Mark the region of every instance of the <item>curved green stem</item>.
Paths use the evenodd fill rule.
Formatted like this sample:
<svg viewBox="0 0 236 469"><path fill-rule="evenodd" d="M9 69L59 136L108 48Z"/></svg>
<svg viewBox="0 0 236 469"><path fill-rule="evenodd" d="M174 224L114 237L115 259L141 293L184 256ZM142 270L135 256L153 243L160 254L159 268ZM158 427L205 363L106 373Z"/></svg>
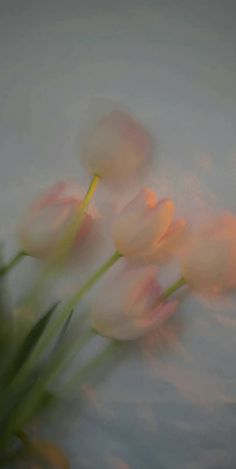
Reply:
<svg viewBox="0 0 236 469"><path fill-rule="evenodd" d="M93 331L90 328L79 340L74 346L68 349L63 346L59 348L52 361L46 365L41 375L36 381L30 393L27 397L16 410L8 425L5 438L12 432L20 428L35 409L39 403L43 392L48 383L56 376L58 372L73 355L75 351L80 350L83 346L87 344L94 335ZM14 388L20 385L31 371L34 365L34 363L54 336L54 334L67 318L73 308L77 303L101 277L122 255L116 251L84 284L81 288L69 301L61 311L54 322L46 329L44 334L28 359L25 365L13 381L12 384ZM73 383L79 379L82 385L88 375L100 364L110 356L111 352L115 351L119 345L116 341L112 341L108 345L101 353L97 355L94 359L79 370L78 374L68 382L65 389L69 389ZM185 279L182 277L165 290L160 298L160 302L165 300L180 288L186 284Z"/></svg>
<svg viewBox="0 0 236 469"><path fill-rule="evenodd" d="M60 269L63 265L64 262L73 243L76 236L77 236L85 215L86 210L93 196L99 182L100 178L98 175L94 175L91 181L87 191L84 198L64 236L61 238L54 248L49 260L43 268L39 275L33 288L26 300L26 303L29 308L33 308L33 307L37 301L38 295L43 289L46 281L53 275L55 271L55 267Z"/></svg>
<svg viewBox="0 0 236 469"><path fill-rule="evenodd" d="M75 376L74 376L66 383L65 388L66 390L72 388L75 383L82 380L81 386L83 384L83 380L95 369L109 357L110 357L113 352L117 350L117 348L121 346L120 342L112 340L108 345L101 353L96 356L88 363L83 366L78 372ZM164 291L160 297L161 302L167 299L173 294L180 288L186 284L185 278L181 277Z"/></svg>
<svg viewBox="0 0 236 469"><path fill-rule="evenodd" d="M75 237L77 236L85 215L85 212L93 196L99 182L100 178L98 175L94 175L90 183L89 187L81 204L78 208L73 220L72 221L64 236L60 239L56 246L54 251L52 254L52 262L56 261L56 263L64 261L67 256L72 244L73 244Z"/></svg>
<svg viewBox="0 0 236 469"><path fill-rule="evenodd" d="M82 298L103 275L108 271L110 267L114 265L122 256L119 252L115 251L102 266L89 277L82 286L66 304L62 310L58 312L55 320L51 324L50 322L48 326L41 338L36 345L25 364L18 373L10 386L16 387L16 386L24 381L24 379L33 367L35 362L44 352L49 343L53 339L55 334L67 319L71 312L71 311Z"/></svg>
<svg viewBox="0 0 236 469"><path fill-rule="evenodd" d="M92 372L100 365L114 354L118 349L121 345L121 343L113 340L111 340L105 348L90 361L84 365L81 369L66 382L64 386L64 391L70 391L76 383L76 387L77 393L84 384L88 376L92 375ZM78 383L79 389L77 386Z"/></svg>
<svg viewBox="0 0 236 469"><path fill-rule="evenodd" d="M62 368L73 358L74 354L83 348L94 336L94 332L89 328L78 340L73 347L61 346L57 351L51 361L49 358L49 363L45 365L40 376L36 379L31 391L15 411L9 424L8 432L16 431L26 423L34 413L40 403L44 391L49 384L57 375Z"/></svg>
<svg viewBox="0 0 236 469"><path fill-rule="evenodd" d="M24 257L28 256L28 254L24 251L19 251L8 263L0 268L0 277L4 276L7 273L15 267Z"/></svg>
<svg viewBox="0 0 236 469"><path fill-rule="evenodd" d="M160 303L168 298L180 288L185 285L186 285L186 282L184 278L182 277L180 278L166 289L161 295L160 298Z"/></svg>

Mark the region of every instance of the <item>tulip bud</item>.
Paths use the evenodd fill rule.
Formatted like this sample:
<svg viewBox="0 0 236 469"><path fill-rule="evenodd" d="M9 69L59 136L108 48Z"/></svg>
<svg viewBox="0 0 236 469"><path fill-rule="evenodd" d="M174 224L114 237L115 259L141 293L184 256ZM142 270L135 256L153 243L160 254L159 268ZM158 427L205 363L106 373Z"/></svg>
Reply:
<svg viewBox="0 0 236 469"><path fill-rule="evenodd" d="M73 182L59 182L36 198L31 205L26 211L23 217L20 225L19 234L21 246L29 255L43 259L48 258L53 252L58 241L63 238L75 217L83 199L80 196L80 190L77 184ZM90 229L93 216L91 211L87 211L77 236L71 249L68 254L77 251L85 240Z"/></svg>
<svg viewBox="0 0 236 469"><path fill-rule="evenodd" d="M236 286L236 217L230 214L225 214L191 237L182 254L182 274L189 286L195 290L204 294L215 295L222 293Z"/></svg>
<svg viewBox="0 0 236 469"><path fill-rule="evenodd" d="M113 239L117 250L126 257L136 260L145 261L151 263L155 262L155 258L160 259L162 253L168 255L174 252L175 243L177 240L177 232L180 233L185 225L185 221L173 222L174 203L169 199L163 199L157 202L155 193L144 188L129 204L127 204L116 218L113 227Z"/></svg>
<svg viewBox="0 0 236 469"><path fill-rule="evenodd" d="M98 121L88 134L83 147L82 158L87 168L92 175L96 174L102 178L105 178L111 181L124 179L135 174L138 170L142 168L150 157L153 149L153 141L148 131L128 113L118 110L114 110Z"/></svg>
<svg viewBox="0 0 236 469"><path fill-rule="evenodd" d="M93 328L100 334L118 340L132 340L140 337L157 327L174 314L177 304L176 300L163 303L158 303L162 290L156 278L157 268L152 266L150 267L134 268L117 273L111 278L106 281L96 295L93 302L91 320Z"/></svg>

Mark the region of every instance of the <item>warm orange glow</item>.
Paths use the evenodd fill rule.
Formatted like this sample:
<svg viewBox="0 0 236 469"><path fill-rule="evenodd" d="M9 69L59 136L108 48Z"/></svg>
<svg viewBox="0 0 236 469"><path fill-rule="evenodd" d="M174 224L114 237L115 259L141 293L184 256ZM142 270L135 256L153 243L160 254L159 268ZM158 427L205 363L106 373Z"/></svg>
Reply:
<svg viewBox="0 0 236 469"><path fill-rule="evenodd" d="M153 208L156 206L157 202L157 200L155 192L151 190L146 188L145 190L146 192L147 199L147 203L148 207Z"/></svg>

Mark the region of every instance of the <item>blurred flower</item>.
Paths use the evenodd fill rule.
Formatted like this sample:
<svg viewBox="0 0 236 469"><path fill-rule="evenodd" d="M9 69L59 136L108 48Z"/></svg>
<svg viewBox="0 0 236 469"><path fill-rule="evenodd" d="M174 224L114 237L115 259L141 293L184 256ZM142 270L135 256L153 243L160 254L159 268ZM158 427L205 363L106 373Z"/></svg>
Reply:
<svg viewBox="0 0 236 469"><path fill-rule="evenodd" d="M45 259L53 253L57 243L65 234L73 221L82 201L80 194L80 188L75 182L58 182L35 199L22 218L19 231L20 242L23 249L31 256ZM94 211L88 210L83 221L69 254L76 252L81 246L85 240L91 227L91 224L94 218Z"/></svg>
<svg viewBox="0 0 236 469"><path fill-rule="evenodd" d="M120 110L113 110L98 121L94 127L88 132L86 140L83 147L82 158L90 173L95 174L103 178L110 180L121 180L135 174L137 170L143 167L152 154L153 146L152 138L147 130L129 114Z"/></svg>
<svg viewBox="0 0 236 469"><path fill-rule="evenodd" d="M173 257L179 255L188 237L187 221L183 218L173 221L173 222L163 237L158 241L160 242L156 245L151 253L143 257L143 262L147 264L147 263L151 263L159 265L159 266L173 259Z"/></svg>
<svg viewBox="0 0 236 469"><path fill-rule="evenodd" d="M169 199L163 199L157 202L155 193L144 188L131 202L127 204L116 218L113 227L113 237L117 250L125 256L133 259L152 263L166 260L173 255L179 244L181 237L186 226L185 219L173 222L174 203Z"/></svg>
<svg viewBox="0 0 236 469"><path fill-rule="evenodd" d="M100 334L118 340L130 340L135 339L144 335L168 319L175 311L177 304L176 300L158 304L162 290L156 278L157 272L157 268L152 266L127 269L122 272L116 272L114 277L105 281L102 288L95 296L92 308L92 327Z"/></svg>
<svg viewBox="0 0 236 469"><path fill-rule="evenodd" d="M236 217L230 213L226 213L195 234L191 236L182 254L181 265L182 263L182 274L189 286L195 290L204 294L216 295L228 290L236 287Z"/></svg>

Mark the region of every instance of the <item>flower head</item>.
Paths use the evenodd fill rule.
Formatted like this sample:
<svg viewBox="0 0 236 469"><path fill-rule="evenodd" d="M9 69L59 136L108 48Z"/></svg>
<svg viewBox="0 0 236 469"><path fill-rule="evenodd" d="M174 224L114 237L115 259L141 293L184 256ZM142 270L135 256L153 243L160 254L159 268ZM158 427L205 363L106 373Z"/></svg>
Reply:
<svg viewBox="0 0 236 469"><path fill-rule="evenodd" d="M191 236L182 254L181 264L182 266L182 274L189 286L196 291L205 294L215 295L236 287L236 217L230 213L226 213L195 234Z"/></svg>
<svg viewBox="0 0 236 469"><path fill-rule="evenodd" d="M34 257L38 257L44 259L48 257L54 250L57 242L64 236L75 216L82 201L80 194L80 188L75 182L58 182L35 199L25 213L21 221L19 231L20 242L24 250L30 255ZM87 235L90 229L93 218L93 211L87 211L77 236L69 254L80 248L81 244L85 241Z"/></svg>
<svg viewBox="0 0 236 469"><path fill-rule="evenodd" d="M96 174L102 178L110 180L119 180L124 179L136 173L139 169L143 167L152 154L153 144L152 139L148 131L128 113L118 110L114 110L98 121L88 134L82 152L82 158L90 173Z"/></svg>
<svg viewBox="0 0 236 469"><path fill-rule="evenodd" d="M171 316L175 312L177 305L177 301L175 300L163 303L159 302L160 297L162 290L157 280L157 268L152 266L146 267L132 268L115 274L112 279L108 279L94 298L92 309L92 325L99 334L118 340L132 340L140 337L157 327Z"/></svg>
<svg viewBox="0 0 236 469"><path fill-rule="evenodd" d="M171 256L177 247L186 224L185 220L178 220L173 223L174 204L171 199L163 199L157 202L155 193L144 188L131 202L127 204L116 218L113 227L113 237L117 250L126 257L137 260L149 262L160 262L165 260Z"/></svg>

